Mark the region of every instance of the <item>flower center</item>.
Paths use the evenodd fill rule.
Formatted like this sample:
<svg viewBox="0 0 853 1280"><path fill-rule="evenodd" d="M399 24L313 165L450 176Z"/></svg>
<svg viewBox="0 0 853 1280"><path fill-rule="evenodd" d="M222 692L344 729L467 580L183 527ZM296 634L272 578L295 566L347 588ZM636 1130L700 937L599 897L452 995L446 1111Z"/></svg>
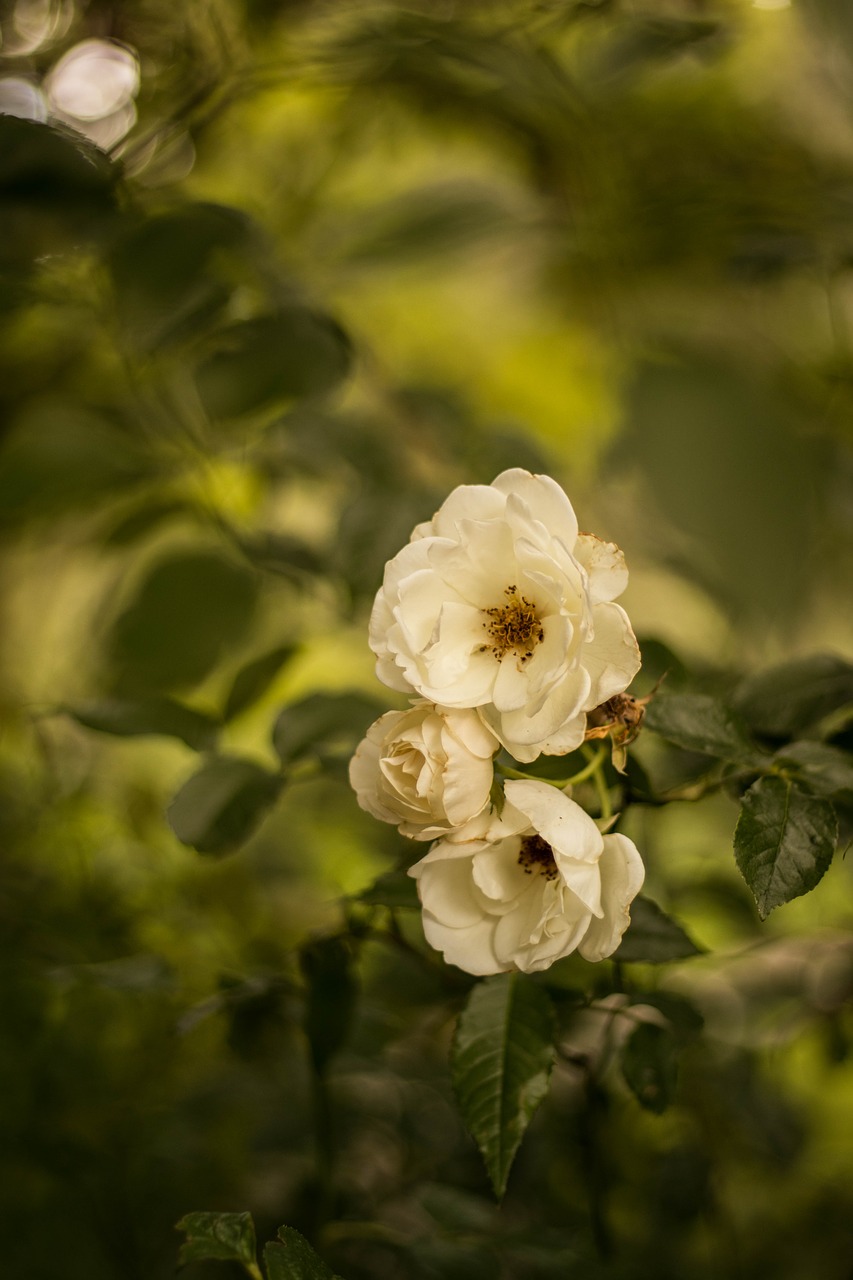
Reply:
<svg viewBox="0 0 853 1280"><path fill-rule="evenodd" d="M481 646L481 652L491 648L499 662L510 651L517 652L523 665L531 659L536 645L544 639L544 631L533 603L519 593L517 586L511 585L505 589L507 604L486 609L487 618L482 624L491 638L491 644Z"/></svg>
<svg viewBox="0 0 853 1280"><path fill-rule="evenodd" d="M538 834L522 837L518 860L518 864L523 870L526 875L531 875L535 872L544 875L547 880L555 880L559 874L554 858L552 847Z"/></svg>

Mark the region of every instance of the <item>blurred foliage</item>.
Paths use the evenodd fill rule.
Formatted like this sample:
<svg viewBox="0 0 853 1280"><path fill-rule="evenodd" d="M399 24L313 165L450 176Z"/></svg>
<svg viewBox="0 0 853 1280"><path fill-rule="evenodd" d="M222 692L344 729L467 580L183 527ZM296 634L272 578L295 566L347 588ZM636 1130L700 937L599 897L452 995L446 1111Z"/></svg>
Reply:
<svg viewBox="0 0 853 1280"><path fill-rule="evenodd" d="M817 888L761 921L731 851L742 802L739 859L764 911L794 895L765 880L767 813L785 790L810 822L851 835L850 595L853 390L853 26L844 0L583 0L406 2L15 0L0 24L0 85L22 81L48 105L60 58L86 39L118 41L142 70L134 126L100 148L95 119L0 117L0 547L3 566L0 922L2 1271L39 1280L151 1280L175 1274L179 1218L201 1230L201 1212L252 1214L265 1251L271 1277L304 1236L346 1280L522 1277L847 1276L851 1201L850 866L838 856ZM457 1109L448 1065L451 1027L474 984L424 949L398 837L360 812L344 781L346 757L377 710L365 621L384 563L457 482L489 480L507 465L548 471L564 482L585 526L621 543L633 574L625 604L642 638L641 694L668 672L620 788L625 827L647 860L647 892L615 963L560 962L519 998L558 1027L550 1094L535 1116L518 1078L502 1103L525 1136L500 1209ZM237 1274L184 1244L188 1277ZM254 1256L249 1218L239 1217L238 1256ZM509 1170L504 1150L491 1163L498 1184Z"/></svg>

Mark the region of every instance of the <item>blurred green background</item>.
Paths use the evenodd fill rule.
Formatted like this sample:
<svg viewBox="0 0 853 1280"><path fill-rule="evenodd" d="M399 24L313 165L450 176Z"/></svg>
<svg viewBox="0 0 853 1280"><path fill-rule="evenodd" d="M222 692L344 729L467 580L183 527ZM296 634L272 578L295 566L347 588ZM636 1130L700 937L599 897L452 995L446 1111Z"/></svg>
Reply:
<svg viewBox="0 0 853 1280"><path fill-rule="evenodd" d="M374 679L365 622L386 561L453 488L519 465L556 476L588 529L623 546L632 576L624 602L655 670L679 659L700 683L819 649L851 655L853 352L853 23L845 0L451 0L415 2L16 0L0 27L0 526L2 569L0 988L1 1270L31 1280L159 1280L176 1267L175 1220L191 1209L252 1209L263 1239L285 1220L310 1233L345 1277L849 1276L853 1098L843 1006L852 989L850 870L840 858L817 890L760 924L730 854L736 808L728 796L631 814L653 898L678 915L710 955L639 979L696 1002L708 1034L687 1049L676 1104L662 1117L641 1111L612 1070L593 1080L565 1064L523 1150L500 1215L454 1109L445 1052L465 978L373 940L362 946L358 1015L329 1080L338 1141L335 1203L319 1187L297 949L313 931L340 928L340 896L356 894L404 855L403 841L360 811L344 780L352 733L288 786L237 853L207 858L175 839L163 811L209 745L273 769L270 727L279 709L314 691L356 690L392 706ZM606 1200L614 1251L589 1234L591 1186ZM581 964L564 981L588 989L609 981Z"/></svg>

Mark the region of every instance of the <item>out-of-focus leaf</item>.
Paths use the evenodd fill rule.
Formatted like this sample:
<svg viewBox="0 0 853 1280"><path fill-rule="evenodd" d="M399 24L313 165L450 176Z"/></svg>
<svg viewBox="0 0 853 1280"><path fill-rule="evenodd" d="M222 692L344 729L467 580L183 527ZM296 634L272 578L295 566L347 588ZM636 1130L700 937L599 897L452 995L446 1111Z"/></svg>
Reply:
<svg viewBox="0 0 853 1280"><path fill-rule="evenodd" d="M387 709L370 697L359 693L343 693L337 694L315 693L284 707L276 720L273 730L273 744L283 763L290 765L301 759L312 756L323 758L350 754L354 750L370 723Z"/></svg>
<svg viewBox="0 0 853 1280"><path fill-rule="evenodd" d="M252 624L259 588L258 578L246 568L212 549L203 548L171 552L151 565L136 588L134 596L116 619L106 644L115 692L128 695L189 685L203 679L230 647L238 645Z"/></svg>
<svg viewBox="0 0 853 1280"><path fill-rule="evenodd" d="M420 905L415 880L402 868L382 873L370 886L357 895L357 901L369 906L384 906L397 909L419 909Z"/></svg>
<svg viewBox="0 0 853 1280"><path fill-rule="evenodd" d="M351 947L344 938L328 938L307 944L300 952L300 963L306 986L304 1024L310 1047L313 1065L318 1075L324 1074L331 1058L343 1046L349 1033L358 992L358 987L353 970Z"/></svg>
<svg viewBox="0 0 853 1280"><path fill-rule="evenodd" d="M210 760L181 787L168 807L167 818L174 833L181 842L207 854L224 854L238 847L252 834L280 793L283 780L252 761L241 757L220 756Z"/></svg>
<svg viewBox="0 0 853 1280"><path fill-rule="evenodd" d="M137 699L110 699L76 704L65 707L65 711L84 727L119 736L159 735L178 738L197 751L211 750L215 744L219 726L216 719L169 698L154 697Z"/></svg>
<svg viewBox="0 0 853 1280"><path fill-rule="evenodd" d="M554 1040L555 1030L553 1007L546 991L521 973L507 973L486 980L475 985L458 1022L451 1058L452 1077L463 1119L478 1144L497 1197L503 1196L512 1162L532 1116L546 1095L555 1056Z"/></svg>
<svg viewBox="0 0 853 1280"><path fill-rule="evenodd" d="M817 654L781 665L747 678L735 692L733 704L755 733L772 740L797 736L837 709L853 702L853 664L834 654Z"/></svg>
<svg viewBox="0 0 853 1280"><path fill-rule="evenodd" d="M143 503L134 507L119 518L111 523L104 537L104 544L110 547L123 547L135 543L172 518L193 515L194 509L189 503L175 499L161 499L150 498Z"/></svg>
<svg viewBox="0 0 853 1280"><path fill-rule="evenodd" d="M0 450L0 526L29 518L44 519L102 501L112 502L118 494L152 475L152 465L123 425L73 402L70 398L35 398L8 430Z"/></svg>
<svg viewBox="0 0 853 1280"><path fill-rule="evenodd" d="M697 46L701 49L712 41L718 44L722 31L720 23L708 18L655 17L641 18L620 24L616 38L607 46L600 68L608 73L621 73L642 68L650 62L666 60Z"/></svg>
<svg viewBox="0 0 853 1280"><path fill-rule="evenodd" d="M252 1274L257 1275L255 1227L250 1213L221 1213L200 1211L187 1214L177 1224L177 1229L186 1233L187 1239L180 1249L179 1258L182 1266L195 1261L213 1260L232 1261L242 1264Z"/></svg>
<svg viewBox="0 0 853 1280"><path fill-rule="evenodd" d="M279 1228L278 1235L280 1243L276 1242L268 1243L264 1249L264 1258L267 1280L340 1280L323 1261L311 1247L306 1239L294 1228L284 1225Z"/></svg>
<svg viewBox="0 0 853 1280"><path fill-rule="evenodd" d="M853 758L850 753L840 748L821 742L808 740L790 744L780 749L775 758L780 765L795 765L799 779L815 794L831 798L836 797L840 798L853 796Z"/></svg>
<svg viewBox="0 0 853 1280"><path fill-rule="evenodd" d="M366 481L343 511L336 538L333 567L339 571L356 597L363 595L372 596L381 582L385 563L406 543L415 524L430 517L439 504L424 490L403 485L376 486Z"/></svg>
<svg viewBox="0 0 853 1280"><path fill-rule="evenodd" d="M632 994L632 1004L647 1005L657 1009L666 1017L676 1035L686 1039L692 1038L700 1033L704 1026L704 1016L690 1000L676 992L660 990L658 991Z"/></svg>
<svg viewBox="0 0 853 1280"><path fill-rule="evenodd" d="M118 171L103 153L72 130L0 114L0 270L28 264L37 256L71 247L79 237L85 238L103 229L114 210Z"/></svg>
<svg viewBox="0 0 853 1280"><path fill-rule="evenodd" d="M642 1023L631 1033L622 1050L621 1065L623 1077L639 1102L644 1108L656 1114L662 1114L673 1101L677 1084L678 1066L678 1048L676 1040L669 1030L653 1023Z"/></svg>
<svg viewBox="0 0 853 1280"><path fill-rule="evenodd" d="M755 782L743 796L741 812L735 832L734 845L737 864L755 898L761 918L765 918L771 910L814 888L830 866L837 840L838 824L834 808L828 800L806 793L785 778L768 775Z"/></svg>
<svg viewBox="0 0 853 1280"><path fill-rule="evenodd" d="M296 647L287 645L278 647L266 654L254 659L241 668L235 677L227 697L223 717L226 722L236 717L260 698L268 688L282 667L296 653Z"/></svg>
<svg viewBox="0 0 853 1280"><path fill-rule="evenodd" d="M197 203L132 224L111 248L107 262L113 278L119 315L135 340L146 347L174 340L212 320L225 304L236 282L234 270L228 280L227 258L251 242L252 227L245 215L236 210L212 204Z"/></svg>
<svg viewBox="0 0 853 1280"><path fill-rule="evenodd" d="M299 585L304 583L306 575L316 575L322 572L324 567L323 561L316 551L306 543L292 536L268 532L240 539L240 548L249 560L260 569L287 579Z"/></svg>
<svg viewBox="0 0 853 1280"><path fill-rule="evenodd" d="M737 762L754 762L758 756L757 748L750 742L746 729L735 715L719 700L708 695L684 693L662 693L647 706L645 726L683 749L713 756L722 760Z"/></svg>
<svg viewBox="0 0 853 1280"><path fill-rule="evenodd" d="M218 334L215 340L217 349L197 368L196 379L199 394L207 412L214 418L232 418L247 414L273 403L331 391L348 373L351 360L350 344L342 329L329 317L304 307L294 306L277 312L238 322Z"/></svg>
<svg viewBox="0 0 853 1280"><path fill-rule="evenodd" d="M618 961L649 963L664 963L668 961L687 958L701 953L702 949L697 946L681 926L664 912L655 902L640 894L632 903L630 924L612 958Z"/></svg>
<svg viewBox="0 0 853 1280"><path fill-rule="evenodd" d="M456 182L430 186L406 194L378 207L371 207L364 229L357 227L346 257L351 261L384 263L438 254L443 255L518 225L518 210L512 208L506 192L481 184Z"/></svg>

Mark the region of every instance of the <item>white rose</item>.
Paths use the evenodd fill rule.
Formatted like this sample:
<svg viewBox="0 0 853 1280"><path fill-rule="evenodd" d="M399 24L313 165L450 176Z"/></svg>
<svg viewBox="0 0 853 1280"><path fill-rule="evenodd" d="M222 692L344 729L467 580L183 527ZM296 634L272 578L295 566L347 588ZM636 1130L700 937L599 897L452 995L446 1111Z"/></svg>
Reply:
<svg viewBox="0 0 853 1280"><path fill-rule="evenodd" d="M408 873L417 878L425 935L431 946L443 952L447 961L474 975L485 975L517 969L526 972L541 971L576 949L586 960L597 961L613 954L630 920L629 907L644 882L644 866L632 841L620 834L602 836L592 819L571 798L544 783L531 780L505 783L507 805L525 815L528 825L519 833L494 841L439 842Z"/></svg>
<svg viewBox="0 0 853 1280"><path fill-rule="evenodd" d="M361 807L381 820L398 825L402 834L423 841L455 833L458 838L480 837L494 830L498 815L492 813L490 797L494 777L492 760L500 744L473 710L446 710L422 701L406 711L389 711L371 726L350 763L350 780Z"/></svg>
<svg viewBox="0 0 853 1280"><path fill-rule="evenodd" d="M446 707L478 708L483 719L517 760L529 763L541 753L564 754L580 746L585 730L585 713L626 688L641 665L637 643L625 612L614 601L628 582L623 556L616 546L579 532L571 504L555 480L516 469L500 474L491 486L461 486L453 491L431 521L416 527L411 540L387 565L370 620L370 644L377 657L377 675L388 687L418 694Z"/></svg>

